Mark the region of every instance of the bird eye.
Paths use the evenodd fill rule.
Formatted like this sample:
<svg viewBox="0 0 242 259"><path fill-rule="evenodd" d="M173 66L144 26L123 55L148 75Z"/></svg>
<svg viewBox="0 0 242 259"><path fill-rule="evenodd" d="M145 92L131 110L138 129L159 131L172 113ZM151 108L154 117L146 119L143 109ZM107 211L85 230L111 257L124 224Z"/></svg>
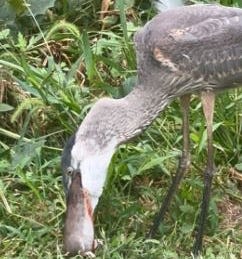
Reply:
<svg viewBox="0 0 242 259"><path fill-rule="evenodd" d="M74 170L72 167L68 167L66 170L66 174L69 176L71 176Z"/></svg>

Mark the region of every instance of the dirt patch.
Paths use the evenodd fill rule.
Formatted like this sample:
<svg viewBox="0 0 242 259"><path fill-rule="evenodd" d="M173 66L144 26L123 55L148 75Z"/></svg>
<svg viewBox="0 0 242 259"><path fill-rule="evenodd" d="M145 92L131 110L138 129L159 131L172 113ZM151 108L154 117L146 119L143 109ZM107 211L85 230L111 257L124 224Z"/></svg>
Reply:
<svg viewBox="0 0 242 259"><path fill-rule="evenodd" d="M220 224L223 229L239 227L242 231L242 207L240 203L236 201L232 200L227 196L222 201L218 203L218 209L221 214L222 214L223 218L221 224Z"/></svg>

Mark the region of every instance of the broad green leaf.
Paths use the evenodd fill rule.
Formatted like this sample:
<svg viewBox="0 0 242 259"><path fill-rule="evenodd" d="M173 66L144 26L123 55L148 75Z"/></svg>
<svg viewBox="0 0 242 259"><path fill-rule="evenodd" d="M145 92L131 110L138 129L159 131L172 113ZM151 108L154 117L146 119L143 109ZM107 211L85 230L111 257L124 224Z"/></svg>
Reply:
<svg viewBox="0 0 242 259"><path fill-rule="evenodd" d="M240 164L236 164L235 167L237 170L242 172L242 168L242 163L238 163ZM242 174L241 172L241 177L242 175Z"/></svg>
<svg viewBox="0 0 242 259"><path fill-rule="evenodd" d="M84 30L82 37L83 46L82 44L83 49L83 53L85 61L85 62L87 73L89 80L92 80L94 76L95 72L95 66L94 57L92 51L90 47L90 44L87 32L85 31Z"/></svg>
<svg viewBox="0 0 242 259"><path fill-rule="evenodd" d="M182 212L185 213L191 213L191 215L194 211L194 210L193 206L192 206L188 204L184 204L186 205L182 205L179 207Z"/></svg>
<svg viewBox="0 0 242 259"><path fill-rule="evenodd" d="M12 166L15 168L19 168L23 169L25 166L29 165L34 158L39 154L43 146L44 146L45 140L41 140L37 142L32 141L30 142L25 142L19 143L14 149L15 152L14 153L12 156Z"/></svg>
<svg viewBox="0 0 242 259"><path fill-rule="evenodd" d="M17 47L21 48L19 49L23 51L25 50L27 46L27 42L22 33L19 32L18 35L18 42Z"/></svg>
<svg viewBox="0 0 242 259"><path fill-rule="evenodd" d="M198 153L200 153L205 146L206 145L207 137L207 132L208 131L204 130L201 141L200 142L198 150ZM220 122L213 125L213 132L215 132L222 124L223 126L223 122Z"/></svg>
<svg viewBox="0 0 242 259"><path fill-rule="evenodd" d="M182 224L181 231L182 233L186 234L192 232L194 226L192 225L194 224L184 224L183 226Z"/></svg>
<svg viewBox="0 0 242 259"><path fill-rule="evenodd" d="M116 2L117 6L117 10L118 9L120 13L120 17L121 27L123 31L124 36L126 43L128 40L127 23L126 19L125 10L125 8L126 6L123 0L117 0ZM127 2L129 2L128 0Z"/></svg>
<svg viewBox="0 0 242 259"><path fill-rule="evenodd" d="M2 65L4 67L9 68L14 70L18 70L20 72L24 72L23 68L22 67L11 62L6 61L4 60L0 60L0 65Z"/></svg>
<svg viewBox="0 0 242 259"><path fill-rule="evenodd" d="M0 32L0 40L8 39L6 38L9 36L10 30L9 29L5 29L1 31Z"/></svg>
<svg viewBox="0 0 242 259"><path fill-rule="evenodd" d="M122 0L122 5L123 5L125 9L132 8L134 6L135 2L134 0ZM118 9L120 5L120 1L118 0L119 1L115 1L115 8Z"/></svg>
<svg viewBox="0 0 242 259"><path fill-rule="evenodd" d="M0 162L0 172L6 172L6 170L8 170L10 166L10 165L9 161L5 160L6 159L1 159Z"/></svg>
<svg viewBox="0 0 242 259"><path fill-rule="evenodd" d="M0 103L0 112L5 112L10 111L14 109L15 108L9 105L4 103Z"/></svg>
<svg viewBox="0 0 242 259"><path fill-rule="evenodd" d="M164 157L155 158L150 161L140 168L139 167L139 172L137 173L140 173L144 171L155 167L155 166L159 166L162 167L163 171L164 171L168 174L169 174L165 168L164 167L163 163L165 160L170 158L174 156L172 155L168 155Z"/></svg>

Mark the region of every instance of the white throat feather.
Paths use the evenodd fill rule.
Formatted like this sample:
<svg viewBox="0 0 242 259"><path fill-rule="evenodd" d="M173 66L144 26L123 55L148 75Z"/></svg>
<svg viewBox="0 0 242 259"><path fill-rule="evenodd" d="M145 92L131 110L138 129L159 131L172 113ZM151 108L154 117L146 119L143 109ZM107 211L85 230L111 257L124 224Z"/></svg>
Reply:
<svg viewBox="0 0 242 259"><path fill-rule="evenodd" d="M114 153L116 148L117 141L114 139L108 143L108 145L99 150L98 145L95 145L95 141L89 139L88 142L82 141L77 141L73 148L71 152L72 156L72 160L71 163L74 168L79 168L81 172L82 178L82 184L83 188L87 190L90 196L91 202L92 210L94 210L102 193L108 169L109 164ZM96 147L91 150L90 152L90 146Z"/></svg>

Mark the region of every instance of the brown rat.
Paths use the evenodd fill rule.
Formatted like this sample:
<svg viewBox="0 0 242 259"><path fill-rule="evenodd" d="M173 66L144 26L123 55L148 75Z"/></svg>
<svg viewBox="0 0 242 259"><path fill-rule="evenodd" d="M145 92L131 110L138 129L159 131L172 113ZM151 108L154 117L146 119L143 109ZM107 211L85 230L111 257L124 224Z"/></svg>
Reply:
<svg viewBox="0 0 242 259"><path fill-rule="evenodd" d="M88 192L82 187L81 173L78 171L73 171L71 176L71 181L67 196L67 208L65 220L64 233L64 245L65 251L72 255L79 254L84 255L93 251L96 247L94 237L93 211L90 201Z"/></svg>

